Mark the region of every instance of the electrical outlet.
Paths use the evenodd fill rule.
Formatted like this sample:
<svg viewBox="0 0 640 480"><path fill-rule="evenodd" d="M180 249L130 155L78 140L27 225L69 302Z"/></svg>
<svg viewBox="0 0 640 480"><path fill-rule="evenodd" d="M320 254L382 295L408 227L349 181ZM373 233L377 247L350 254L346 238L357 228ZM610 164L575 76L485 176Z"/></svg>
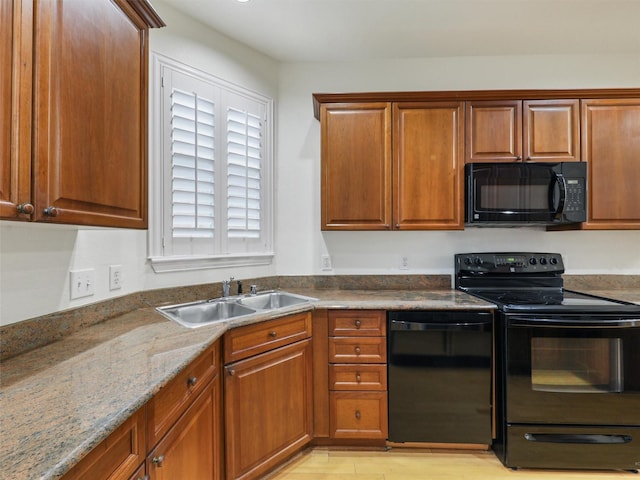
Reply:
<svg viewBox="0 0 640 480"><path fill-rule="evenodd" d="M326 255L321 255L321 270L326 271L332 270L332 266L331 259L330 255L324 254Z"/></svg>
<svg viewBox="0 0 640 480"><path fill-rule="evenodd" d="M402 270L408 270L409 268L409 261L407 256L401 256L400 263L400 267L398 267Z"/></svg>
<svg viewBox="0 0 640 480"><path fill-rule="evenodd" d="M86 269L82 270L76 270L70 271L70 298L75 299L94 295L95 281L95 269Z"/></svg>
<svg viewBox="0 0 640 480"><path fill-rule="evenodd" d="M122 275L122 265L111 265L109 268L109 280L110 290L114 290L121 289L123 280Z"/></svg>

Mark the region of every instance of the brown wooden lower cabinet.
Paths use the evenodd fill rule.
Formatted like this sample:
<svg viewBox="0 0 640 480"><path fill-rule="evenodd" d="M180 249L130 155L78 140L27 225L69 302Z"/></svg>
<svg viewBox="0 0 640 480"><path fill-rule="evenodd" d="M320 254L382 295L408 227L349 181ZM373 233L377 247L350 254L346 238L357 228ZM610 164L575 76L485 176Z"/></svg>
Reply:
<svg viewBox="0 0 640 480"><path fill-rule="evenodd" d="M307 339L225 366L224 393L225 397L226 479L258 479L278 464L311 442L312 412L311 340Z"/></svg>
<svg viewBox="0 0 640 480"><path fill-rule="evenodd" d="M220 379L217 375L213 380L188 408L182 416L168 432L148 456L146 465L150 480L199 479L206 480L217 480L222 479L218 468L221 462L220 421Z"/></svg>
<svg viewBox="0 0 640 480"><path fill-rule="evenodd" d="M162 389L150 400L88 454L64 476L63 480L176 480L188 479L207 480L222 480L223 465L221 377L218 373L220 362L220 342L215 342Z"/></svg>
<svg viewBox="0 0 640 480"><path fill-rule="evenodd" d="M342 392L334 391L330 393L331 417L331 432L333 438L351 438L386 439L388 435L387 406L387 391L372 392L348 391Z"/></svg>

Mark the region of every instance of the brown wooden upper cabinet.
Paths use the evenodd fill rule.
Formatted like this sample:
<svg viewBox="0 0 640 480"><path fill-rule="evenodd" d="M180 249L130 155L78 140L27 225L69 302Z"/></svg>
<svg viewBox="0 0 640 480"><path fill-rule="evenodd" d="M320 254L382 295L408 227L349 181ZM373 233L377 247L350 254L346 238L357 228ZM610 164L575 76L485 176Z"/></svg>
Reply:
<svg viewBox="0 0 640 480"><path fill-rule="evenodd" d="M467 102L466 163L479 162L517 162L521 161L542 162L580 161L580 122L579 99L539 100L484 100Z"/></svg>
<svg viewBox="0 0 640 480"><path fill-rule="evenodd" d="M361 103L323 104L320 108L322 164L321 168L322 230L454 229L463 229L462 177L464 134L464 102L372 102Z"/></svg>
<svg viewBox="0 0 640 480"><path fill-rule="evenodd" d="M640 141L640 98L631 99L587 99L581 101L582 119L582 144L583 156L588 166L588 197L587 222L580 225L582 229L640 229Z"/></svg>
<svg viewBox="0 0 640 480"><path fill-rule="evenodd" d="M17 220L135 228L147 228L147 89L148 29L165 25L145 0L94 0L90 2L9 0L0 5L0 27L2 39L0 50L0 91L2 98L0 110L0 218Z"/></svg>

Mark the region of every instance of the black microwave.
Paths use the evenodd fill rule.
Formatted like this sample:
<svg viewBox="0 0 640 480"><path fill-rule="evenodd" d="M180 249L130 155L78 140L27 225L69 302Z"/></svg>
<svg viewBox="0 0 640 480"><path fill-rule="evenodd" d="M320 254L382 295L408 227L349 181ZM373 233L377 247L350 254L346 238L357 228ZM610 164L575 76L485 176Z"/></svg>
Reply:
<svg viewBox="0 0 640 480"><path fill-rule="evenodd" d="M518 163L473 163L465 165L465 223L469 226L520 226L530 224L556 225L586 221L586 186L587 166L585 162L562 162L556 163L528 162Z"/></svg>

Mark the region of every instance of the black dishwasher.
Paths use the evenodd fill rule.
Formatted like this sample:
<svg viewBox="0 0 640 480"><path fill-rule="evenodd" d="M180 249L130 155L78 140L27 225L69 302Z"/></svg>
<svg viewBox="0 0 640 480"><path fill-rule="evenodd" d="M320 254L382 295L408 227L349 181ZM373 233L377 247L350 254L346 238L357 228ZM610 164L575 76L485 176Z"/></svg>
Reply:
<svg viewBox="0 0 640 480"><path fill-rule="evenodd" d="M414 442L425 443L492 444L491 410L492 312L456 310L437 311L388 311L388 355L389 441L401 443Z"/></svg>

